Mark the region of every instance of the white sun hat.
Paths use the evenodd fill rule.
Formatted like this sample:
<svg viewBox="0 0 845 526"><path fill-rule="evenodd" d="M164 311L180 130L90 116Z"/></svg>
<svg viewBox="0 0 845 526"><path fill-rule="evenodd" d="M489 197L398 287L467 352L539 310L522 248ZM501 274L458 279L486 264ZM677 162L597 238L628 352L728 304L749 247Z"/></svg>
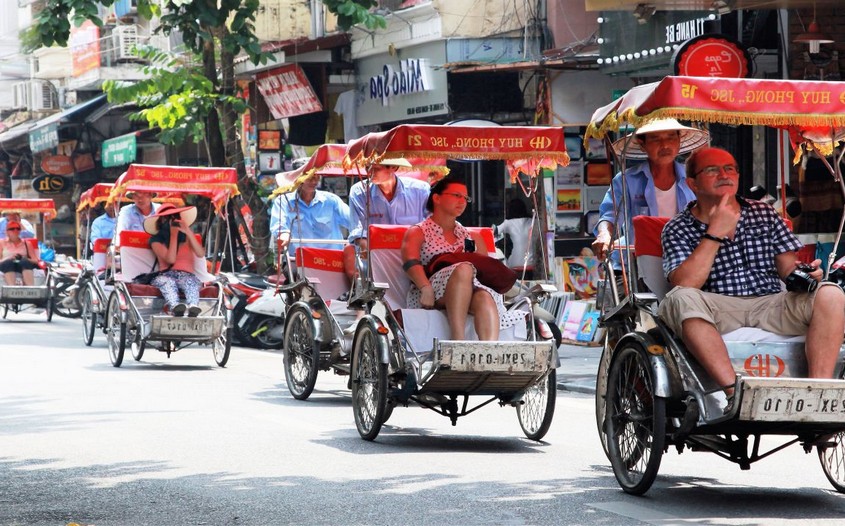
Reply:
<svg viewBox="0 0 845 526"><path fill-rule="evenodd" d="M644 125L631 134L616 140L613 144L613 149L620 158L627 142L625 153L626 159L639 160L647 159L646 153L634 136L640 136L650 133L668 131L680 131L680 145L679 154L686 154L708 144L710 136L707 131L683 125L676 120L670 118L654 120Z"/></svg>

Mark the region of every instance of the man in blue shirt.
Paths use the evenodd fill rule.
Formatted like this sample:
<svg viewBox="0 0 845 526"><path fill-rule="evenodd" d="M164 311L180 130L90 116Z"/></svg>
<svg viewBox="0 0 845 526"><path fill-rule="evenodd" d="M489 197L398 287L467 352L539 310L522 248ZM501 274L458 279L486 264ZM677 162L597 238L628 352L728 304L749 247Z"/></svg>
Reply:
<svg viewBox="0 0 845 526"><path fill-rule="evenodd" d="M690 352L729 396L725 413L731 412L735 373L721 335L742 327L755 327L786 336L806 335L806 353L809 378L832 378L845 331L845 294L835 283L821 282L820 259L813 262L815 269L810 274L817 282L812 291L783 291L783 280L797 268L797 253L801 243L771 206L761 202L738 198L739 173L735 159L729 152L716 148L706 148L691 155L687 162L688 184L697 197L683 212L668 222L663 231L664 271L673 288L659 305L659 315L683 341Z"/></svg>
<svg viewBox="0 0 845 526"><path fill-rule="evenodd" d="M123 230L134 231L144 231L143 224L145 219L154 215L157 209L157 205L152 200L154 196L153 192L143 191L131 191L126 194L127 198L132 199L134 203L123 207L118 214L116 225L116 232L119 242L119 235Z"/></svg>
<svg viewBox="0 0 845 526"><path fill-rule="evenodd" d="M92 246L97 239L113 239L116 227L116 220L113 206L105 206L104 209L105 209L104 213L97 217L91 224L89 238Z"/></svg>
<svg viewBox="0 0 845 526"><path fill-rule="evenodd" d="M615 228L625 219L617 217L624 212L616 206L627 205L627 221L638 215L673 217L695 198L685 181L686 177L684 166L675 160L679 154L687 153L707 143L709 136L706 132L682 125L674 119L655 120L639 128L632 137L619 140L614 146L618 153L627 143L626 158L631 159L645 158L646 162L641 163L616 175L599 208L600 217L594 231L596 238L591 246L597 258L604 259L614 236ZM621 227L620 244L633 244L633 229L628 224ZM623 176L627 187L627 199L623 201ZM619 257L614 253L614 262Z"/></svg>
<svg viewBox="0 0 845 526"><path fill-rule="evenodd" d="M320 180L319 175L313 175L301 184L297 190L279 196L273 201L270 220L270 231L274 239L278 239L280 252L287 249L292 256L297 246L342 249L342 244L317 243L311 242L299 243L296 239L311 239L344 240L346 234L350 229L350 208L336 195L326 191L317 190Z"/></svg>
<svg viewBox="0 0 845 526"><path fill-rule="evenodd" d="M357 245L360 254L365 259L367 252L367 227L371 224L411 225L419 223L427 217L426 204L431 189L427 183L415 179L397 177L396 172L399 167L411 168L411 164L406 159L397 158L395 159L384 159L370 168L369 193L369 201L368 205L365 181L360 181L353 185L350 191L349 203L353 227L349 237L349 242Z"/></svg>

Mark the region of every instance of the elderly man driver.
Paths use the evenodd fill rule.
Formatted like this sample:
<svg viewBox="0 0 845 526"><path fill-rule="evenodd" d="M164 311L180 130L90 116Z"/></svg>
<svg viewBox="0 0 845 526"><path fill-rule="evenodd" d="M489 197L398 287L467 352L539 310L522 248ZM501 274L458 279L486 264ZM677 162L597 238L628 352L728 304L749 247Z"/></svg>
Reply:
<svg viewBox="0 0 845 526"><path fill-rule="evenodd" d="M626 159L646 159L646 160L616 175L599 208L600 217L594 231L596 238L591 247L599 259L605 259L616 228L621 228L620 244L633 244L633 231L630 224L619 226L624 219L623 211L617 207L627 203L627 221L638 215L672 217L682 210L695 197L685 182L686 173L683 165L676 160L679 154L688 153L706 144L710 138L707 132L682 125L676 119L663 119L650 122L637 130L633 135L616 141L614 148L619 154L627 143ZM623 176L627 187L627 199L623 200Z"/></svg>

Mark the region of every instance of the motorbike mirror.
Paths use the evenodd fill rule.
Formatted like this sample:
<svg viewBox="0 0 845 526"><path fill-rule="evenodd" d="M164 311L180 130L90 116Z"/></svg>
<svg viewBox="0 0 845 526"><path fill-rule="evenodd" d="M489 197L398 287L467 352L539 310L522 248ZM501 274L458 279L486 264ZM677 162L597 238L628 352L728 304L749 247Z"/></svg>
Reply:
<svg viewBox="0 0 845 526"><path fill-rule="evenodd" d="M766 197L767 191L765 187L760 185L755 185L749 189L747 195L750 199L757 200L762 200L765 195Z"/></svg>

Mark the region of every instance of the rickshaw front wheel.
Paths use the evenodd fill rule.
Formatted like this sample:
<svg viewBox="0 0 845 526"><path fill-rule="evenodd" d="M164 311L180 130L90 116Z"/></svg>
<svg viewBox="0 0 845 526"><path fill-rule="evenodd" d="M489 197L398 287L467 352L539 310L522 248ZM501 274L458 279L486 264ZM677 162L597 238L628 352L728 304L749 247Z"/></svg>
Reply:
<svg viewBox="0 0 845 526"><path fill-rule="evenodd" d="M7 315L8 315L9 307L8 303L4 303L2 307L2 318L5 319L6 319Z"/></svg>
<svg viewBox="0 0 845 526"><path fill-rule="evenodd" d="M654 395L654 373L644 349L637 344L629 344L622 347L616 354L610 366L607 388L607 409L606 420L609 457L618 483L626 493L640 495L646 492L655 480L662 457L665 439L665 399Z"/></svg>
<svg viewBox="0 0 845 526"><path fill-rule="evenodd" d="M372 320L365 319L360 322L353 343L352 396L353 409L356 426L361 437L365 440L372 441L377 437L385 420L387 405L387 391L388 383L387 376L388 366L380 360L378 339L382 337L377 331Z"/></svg>
<svg viewBox="0 0 845 526"><path fill-rule="evenodd" d="M833 435L828 439L828 445L818 447L818 455L825 475L833 487L840 493L845 493L845 433L841 432Z"/></svg>
<svg viewBox="0 0 845 526"><path fill-rule="evenodd" d="M292 396L298 400L306 400L314 390L319 364L319 343L315 341L315 337L310 312L300 306L295 306L288 312L283 341L283 358L286 382Z"/></svg>
<svg viewBox="0 0 845 526"><path fill-rule="evenodd" d="M86 286L82 289L80 302L81 306L81 316L83 323L83 341L86 346L91 346L92 344L95 332L97 320L97 314L93 309L93 302L90 288Z"/></svg>
<svg viewBox="0 0 845 526"><path fill-rule="evenodd" d="M556 400L556 369L551 369L544 379L534 384L525 391L521 402L517 407L517 413L520 425L526 437L532 440L539 441L545 436L549 429L553 418Z"/></svg>
<svg viewBox="0 0 845 526"><path fill-rule="evenodd" d="M116 291L111 296L107 308L107 340L111 362L114 367L120 367L122 363L125 351L126 344L127 328L126 323L121 322L119 303Z"/></svg>

